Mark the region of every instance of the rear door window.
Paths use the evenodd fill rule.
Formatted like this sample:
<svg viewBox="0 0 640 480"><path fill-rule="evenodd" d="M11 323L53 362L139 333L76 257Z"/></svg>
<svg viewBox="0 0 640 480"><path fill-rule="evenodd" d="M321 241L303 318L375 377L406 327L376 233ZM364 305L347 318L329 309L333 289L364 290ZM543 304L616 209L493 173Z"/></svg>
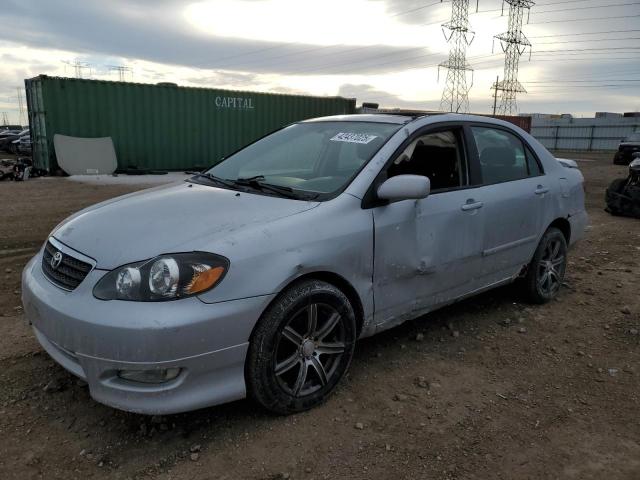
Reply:
<svg viewBox="0 0 640 480"><path fill-rule="evenodd" d="M531 152L527 152L523 143L518 137L504 130L488 127L471 126L471 130L476 144L479 156L483 184L493 184L523 179L532 176L540 175L540 169L535 158Z"/></svg>

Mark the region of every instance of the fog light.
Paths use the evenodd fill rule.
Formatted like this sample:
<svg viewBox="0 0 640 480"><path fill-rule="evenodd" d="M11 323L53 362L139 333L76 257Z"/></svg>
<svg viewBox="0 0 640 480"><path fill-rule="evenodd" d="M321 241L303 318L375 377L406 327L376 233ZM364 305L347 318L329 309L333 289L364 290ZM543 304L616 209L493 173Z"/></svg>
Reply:
<svg viewBox="0 0 640 480"><path fill-rule="evenodd" d="M122 370L118 371L118 377L129 381L142 383L157 384L167 382L176 378L180 374L181 368L169 368L167 369L141 370Z"/></svg>

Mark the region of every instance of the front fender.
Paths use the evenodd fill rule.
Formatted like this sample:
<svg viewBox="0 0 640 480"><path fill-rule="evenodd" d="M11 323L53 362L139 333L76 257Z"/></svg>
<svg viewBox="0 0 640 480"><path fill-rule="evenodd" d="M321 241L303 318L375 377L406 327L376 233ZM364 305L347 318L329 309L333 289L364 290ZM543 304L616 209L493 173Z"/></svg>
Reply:
<svg viewBox="0 0 640 480"><path fill-rule="evenodd" d="M347 194L324 203L317 208L258 227L241 231L211 247L211 250L230 259L229 272L218 287L199 296L204 303L215 303L235 299L279 293L298 278L316 272L329 272L341 277L351 284L360 297L364 312L365 321L373 315L372 279L373 275L373 220L370 211L361 209L360 200Z"/></svg>

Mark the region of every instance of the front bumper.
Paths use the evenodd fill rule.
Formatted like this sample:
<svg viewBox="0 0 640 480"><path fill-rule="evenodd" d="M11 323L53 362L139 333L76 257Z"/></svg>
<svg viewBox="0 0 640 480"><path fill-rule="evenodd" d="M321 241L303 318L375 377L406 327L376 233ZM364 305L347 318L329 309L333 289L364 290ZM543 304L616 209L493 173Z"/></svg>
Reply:
<svg viewBox="0 0 640 480"><path fill-rule="evenodd" d="M93 285L107 272L93 270L73 292L66 292L51 284L42 273L40 253L25 268L22 279L23 302L27 319L32 324L38 340L51 357L72 373L88 382L91 397L100 402L124 410L148 414L167 414L187 411L239 399L245 396L244 364L250 335L254 325L271 299L270 295L210 304L191 298L167 302L98 301L92 294ZM119 370L146 370L180 368L181 372L177 378L161 384L147 384L123 380L116 375Z"/></svg>

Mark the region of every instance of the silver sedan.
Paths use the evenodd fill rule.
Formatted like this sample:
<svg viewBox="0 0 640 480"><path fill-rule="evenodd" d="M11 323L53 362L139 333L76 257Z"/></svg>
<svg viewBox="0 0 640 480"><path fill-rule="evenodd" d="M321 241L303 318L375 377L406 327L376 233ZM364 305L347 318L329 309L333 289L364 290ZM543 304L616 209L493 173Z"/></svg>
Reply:
<svg viewBox="0 0 640 480"><path fill-rule="evenodd" d="M377 333L474 294L515 281L530 302L545 303L558 294L567 265L567 247L582 237L586 222L582 176L574 162L556 160L537 140L511 124L489 118L448 114L414 118L388 115L356 115L321 118L293 124L244 148L189 181L123 196L80 211L57 226L23 272L23 304L38 341L59 364L87 382L93 399L119 409L152 414L182 412L243 398L247 395L271 411L284 414L298 412L320 404L333 391L349 367L357 339Z"/></svg>

